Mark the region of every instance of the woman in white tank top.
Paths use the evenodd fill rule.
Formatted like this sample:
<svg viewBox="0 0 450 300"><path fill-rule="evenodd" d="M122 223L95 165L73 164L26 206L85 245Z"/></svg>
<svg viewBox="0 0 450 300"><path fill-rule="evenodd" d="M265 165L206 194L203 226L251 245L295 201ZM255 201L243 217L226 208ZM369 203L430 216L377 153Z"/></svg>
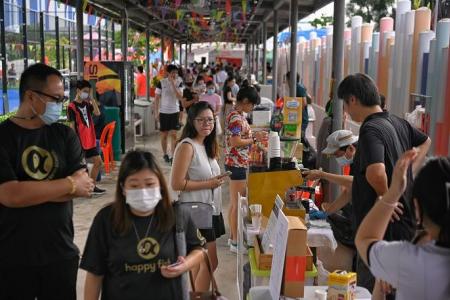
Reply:
<svg viewBox="0 0 450 300"><path fill-rule="evenodd" d="M217 162L218 152L218 145L216 139L216 131L214 113L210 105L206 102L198 102L190 107L188 114L187 123L183 130L182 135L175 150L172 170L171 171L171 185L174 191L180 191L179 198L180 203L203 203L212 206L212 215L196 217L194 221L199 228L200 232L206 239L208 252L213 270L217 268L218 262L216 244L215 240L225 233L225 228L222 215L221 186L224 182L224 176L220 176L220 168ZM198 273L194 271L195 283L196 291L208 291L210 280L206 266L201 265ZM202 228L200 224L204 224L203 217L211 218L212 228Z"/></svg>

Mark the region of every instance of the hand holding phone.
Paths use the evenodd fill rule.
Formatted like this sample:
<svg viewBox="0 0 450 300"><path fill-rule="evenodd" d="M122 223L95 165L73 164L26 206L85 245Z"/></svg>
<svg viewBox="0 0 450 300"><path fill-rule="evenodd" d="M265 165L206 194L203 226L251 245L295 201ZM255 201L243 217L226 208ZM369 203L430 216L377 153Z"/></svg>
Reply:
<svg viewBox="0 0 450 300"><path fill-rule="evenodd" d="M232 175L232 172L231 171L227 171L223 173L218 176L220 178L227 177Z"/></svg>
<svg viewBox="0 0 450 300"><path fill-rule="evenodd" d="M178 261L172 264L167 266L168 268L172 268L177 266L181 264L183 262L180 261Z"/></svg>

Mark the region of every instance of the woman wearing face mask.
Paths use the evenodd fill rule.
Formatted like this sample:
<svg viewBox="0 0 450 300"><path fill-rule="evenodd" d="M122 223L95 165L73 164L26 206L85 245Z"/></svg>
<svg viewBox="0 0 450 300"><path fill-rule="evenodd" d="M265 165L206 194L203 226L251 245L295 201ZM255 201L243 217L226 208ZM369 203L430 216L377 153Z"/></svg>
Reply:
<svg viewBox="0 0 450 300"><path fill-rule="evenodd" d="M423 226L431 241L416 245L406 241L387 242L382 240L389 223L389 217L396 207L401 195L405 192L408 173L411 165L418 154L414 149L406 152L400 157L395 166L390 186L387 192L377 200L372 208L360 224L355 241L359 254L374 276L390 283L396 290L396 299L434 299L439 300L449 299L450 281L450 157L440 157L429 160L414 179L412 197L416 211L416 220Z"/></svg>
<svg viewBox="0 0 450 300"><path fill-rule="evenodd" d="M199 102L191 106L188 114L187 123L183 130L181 137L175 152L172 170L171 171L171 183L173 190L180 191L179 201L187 203L200 202L212 206L211 215L203 218L209 218L210 228L203 228L204 224L203 220L194 220L200 229L200 231L207 241L207 248L213 272L217 267L218 263L216 244L215 240L225 233L225 228L221 210L222 212L221 186L224 182L224 176L220 175L220 168L217 162L218 152L218 146L216 138L215 120L213 110L209 104L205 102ZM208 271L204 266L200 266L200 270L196 271L195 282L196 290L203 291L208 290L210 280Z"/></svg>
<svg viewBox="0 0 450 300"><path fill-rule="evenodd" d="M195 82L194 91L199 95L201 95L205 93L206 92L206 88L205 81L203 76L199 75L199 77L198 75Z"/></svg>
<svg viewBox="0 0 450 300"><path fill-rule="evenodd" d="M90 176L95 182L103 164L102 160L97 150L96 143L96 135L93 115L97 117L101 115L97 102L93 99L91 86L89 82L85 80L79 80L77 83L77 91L75 100L70 103L67 109L68 120L72 129L74 129L78 136L85 154L85 159L92 160L93 164ZM96 186L93 191L93 195L103 195L106 191Z"/></svg>
<svg viewBox="0 0 450 300"><path fill-rule="evenodd" d="M225 158L225 169L231 172L230 193L230 204L228 218L231 233L229 242L230 246L230 251L237 252L237 220L238 198L238 193L245 197L246 193L246 180L247 170L249 166L249 151L250 145L254 143L254 138L252 134L250 126L244 114L252 111L255 105L260 104L260 98L258 93L254 87L244 84L238 93L234 109L227 115L225 124L227 124L225 132L226 141Z"/></svg>
<svg viewBox="0 0 450 300"><path fill-rule="evenodd" d="M218 116L220 111L221 111L222 103L221 98L216 92L215 85L213 81L208 81L206 84L206 94L201 95L199 101L204 101L208 103L213 109L215 117L216 116Z"/></svg>
<svg viewBox="0 0 450 300"><path fill-rule="evenodd" d="M116 300L128 299L127 300L148 298L155 299L184 299L187 290L182 288L182 275L194 266L199 264L202 258L201 248L204 244L204 239L198 231L189 216L176 219L179 215L172 205L165 179L152 154L148 152L136 151L131 151L124 157L119 171L115 201L99 211L95 217L89 233L80 267L87 271L84 296L86 300L97 300L102 293L101 299ZM180 249L188 253L185 257L180 254L177 233L174 225L179 222L183 222L184 231L185 249Z"/></svg>

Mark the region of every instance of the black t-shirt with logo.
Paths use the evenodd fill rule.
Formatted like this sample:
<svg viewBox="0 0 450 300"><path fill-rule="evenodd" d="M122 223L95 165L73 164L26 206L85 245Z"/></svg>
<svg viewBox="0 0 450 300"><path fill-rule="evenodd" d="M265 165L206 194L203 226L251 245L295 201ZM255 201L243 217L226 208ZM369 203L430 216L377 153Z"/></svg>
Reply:
<svg viewBox="0 0 450 300"><path fill-rule="evenodd" d="M390 185L395 164L403 152L423 144L427 139L426 135L410 125L407 121L387 112L381 112L370 115L361 125L357 150L355 154L354 161L352 168L354 175L352 187L352 202L355 220L356 229L377 200L377 193L368 182L365 175L367 167L376 163L384 163L388 181L388 186ZM404 206L401 220L390 223L386 231L385 239L390 241L395 240L411 240L415 231L415 217L413 204L411 199L413 178L411 168L407 172L407 185L405 193L401 196L400 201Z"/></svg>
<svg viewBox="0 0 450 300"><path fill-rule="evenodd" d="M90 230L80 265L82 269L97 275L103 276L102 295L102 300L143 299L165 300L182 299L181 288L181 278L167 279L161 275L160 267L177 262L177 254L175 240L175 228L167 232L161 232L157 230L157 216L139 217L129 214L135 225L126 234L120 235L115 232L112 226L111 217L112 206L108 205L97 213ZM186 228L184 228L186 237L187 254L193 249L204 245L205 241L190 219ZM138 253L138 244L145 247L144 253ZM149 234L145 235L150 223Z"/></svg>
<svg viewBox="0 0 450 300"><path fill-rule="evenodd" d="M9 208L0 204L0 266L42 266L54 262L75 257L79 252L73 241L74 233L72 218L73 214L73 205L71 200L67 202L55 203L50 202L22 208ZM0 124L0 136L2 141L0 145L0 184L10 181L16 181L50 180L64 178L85 167L83 154L78 138L72 129L62 124L54 124L36 129L26 129L19 126L8 119Z"/></svg>

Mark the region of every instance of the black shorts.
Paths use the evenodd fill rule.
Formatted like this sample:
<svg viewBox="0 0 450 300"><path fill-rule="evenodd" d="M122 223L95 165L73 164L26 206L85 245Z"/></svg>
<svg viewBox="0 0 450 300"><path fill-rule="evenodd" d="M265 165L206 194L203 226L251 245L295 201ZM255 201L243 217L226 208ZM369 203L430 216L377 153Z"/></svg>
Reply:
<svg viewBox="0 0 450 300"><path fill-rule="evenodd" d="M215 215L211 218L213 218L212 223L213 221L213 228L207 229L199 229L199 230L204 238L205 238L207 242L213 242L218 238L225 234L225 227L224 220L222 214L221 214L217 216Z"/></svg>
<svg viewBox="0 0 450 300"><path fill-rule="evenodd" d="M164 132L165 131L177 130L179 127L179 113L177 112L178 113L169 114L161 113L159 114L160 120L160 131Z"/></svg>
<svg viewBox="0 0 450 300"><path fill-rule="evenodd" d="M230 166L226 165L225 166L225 170L233 173L230 175L230 179L233 180L246 180L247 176L247 168Z"/></svg>
<svg viewBox="0 0 450 300"><path fill-rule="evenodd" d="M89 149L84 149L85 158L87 159L97 156L99 156L99 153L96 147Z"/></svg>

